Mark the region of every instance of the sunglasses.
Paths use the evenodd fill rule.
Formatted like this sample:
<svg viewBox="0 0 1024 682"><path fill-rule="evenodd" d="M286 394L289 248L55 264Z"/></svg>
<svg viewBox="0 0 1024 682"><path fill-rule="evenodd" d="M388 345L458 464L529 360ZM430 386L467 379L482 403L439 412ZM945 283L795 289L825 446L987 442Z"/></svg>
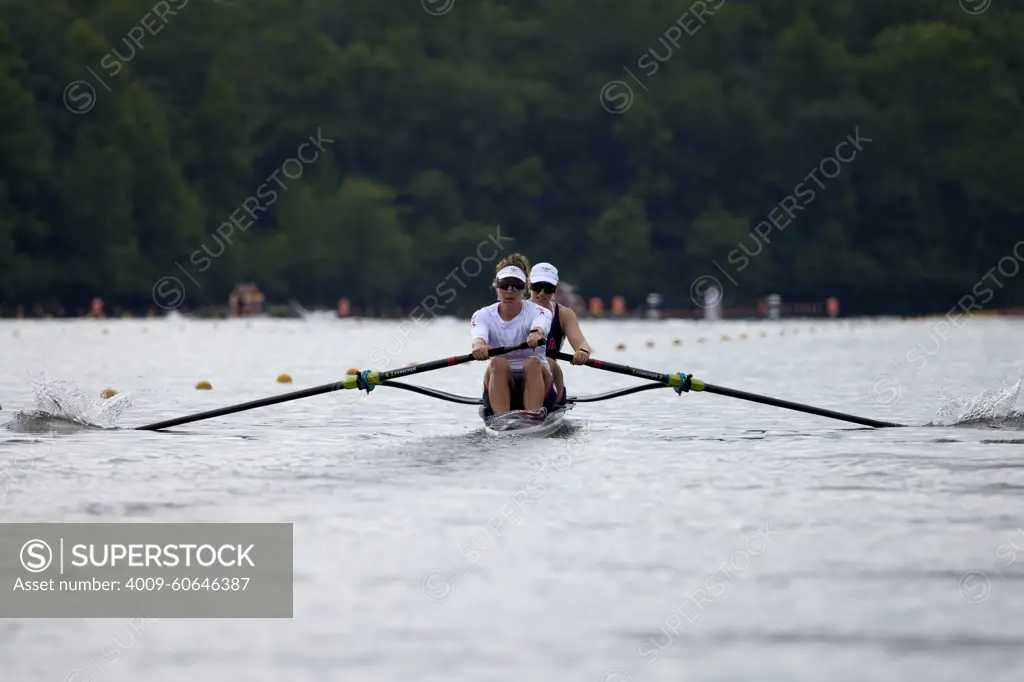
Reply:
<svg viewBox="0 0 1024 682"><path fill-rule="evenodd" d="M525 283L519 280L513 279L505 279L507 280L502 280L495 283L495 288L499 290L512 291L523 291L526 287Z"/></svg>
<svg viewBox="0 0 1024 682"><path fill-rule="evenodd" d="M556 286L550 283L544 282L536 282L532 283L530 287L531 291L539 293L552 294L555 292Z"/></svg>

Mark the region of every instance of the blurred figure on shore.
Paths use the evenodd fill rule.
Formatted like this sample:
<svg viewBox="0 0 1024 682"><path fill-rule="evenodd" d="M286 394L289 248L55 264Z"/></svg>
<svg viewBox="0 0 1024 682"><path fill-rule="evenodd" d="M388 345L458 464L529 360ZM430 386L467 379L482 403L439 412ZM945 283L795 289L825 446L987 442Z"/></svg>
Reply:
<svg viewBox="0 0 1024 682"><path fill-rule="evenodd" d="M259 315L263 312L264 295L253 282L251 282L237 283L234 289L229 296L229 301L230 315L236 317Z"/></svg>

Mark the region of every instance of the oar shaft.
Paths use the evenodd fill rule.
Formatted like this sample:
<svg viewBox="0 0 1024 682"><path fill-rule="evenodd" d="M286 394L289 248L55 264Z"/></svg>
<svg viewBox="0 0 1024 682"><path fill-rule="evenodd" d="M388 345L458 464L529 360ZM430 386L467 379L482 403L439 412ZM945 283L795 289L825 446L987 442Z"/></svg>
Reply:
<svg viewBox="0 0 1024 682"><path fill-rule="evenodd" d="M583 363L584 365L616 373L639 377L668 384L670 380L670 375L661 373L653 372L601 360L589 359ZM570 361L574 360L572 355L548 349L546 353L548 357L552 357L559 360Z"/></svg>
<svg viewBox="0 0 1024 682"><path fill-rule="evenodd" d="M378 372L379 381L383 382L392 379L460 364L474 360L473 354L465 354L467 355L456 356L408 367L385 371ZM499 349L493 349L489 352L490 356L501 355L517 348L501 348Z"/></svg>
<svg viewBox="0 0 1024 682"><path fill-rule="evenodd" d="M136 427L136 430L158 430L192 422L231 414L247 410L318 395L346 388L355 388L356 379L353 375L341 381L261 399L176 418L148 425ZM343 385L348 381L350 386Z"/></svg>
<svg viewBox="0 0 1024 682"><path fill-rule="evenodd" d="M880 421L801 404L724 387L703 383L702 391L796 411L878 428L887 427L898 427L903 425L889 422Z"/></svg>
<svg viewBox="0 0 1024 682"><path fill-rule="evenodd" d="M371 384L378 385L388 380L457 365L475 360L473 353L450 357L413 366L393 370L373 372L368 379ZM516 346L489 349L488 356L493 357L529 347L528 343L525 342Z"/></svg>
<svg viewBox="0 0 1024 682"><path fill-rule="evenodd" d="M680 374L663 374L598 360L589 359L584 364L588 366L616 373L639 377L659 382L677 389L698 392L708 392L758 403L877 428L904 426L899 424L871 419L824 409L705 383L699 379L691 377L687 388L679 388L684 382ZM557 359L571 361L574 356L549 349L546 356Z"/></svg>
<svg viewBox="0 0 1024 682"><path fill-rule="evenodd" d="M360 379L355 376L348 376L340 381L256 400L172 419L152 424L136 427L135 430L158 430L193 422L308 397L345 389L359 388ZM371 372L367 379L371 386L380 384L387 380L465 363L475 359L472 354L465 354L398 369L381 372ZM530 347L527 342L519 345L489 350L489 358Z"/></svg>

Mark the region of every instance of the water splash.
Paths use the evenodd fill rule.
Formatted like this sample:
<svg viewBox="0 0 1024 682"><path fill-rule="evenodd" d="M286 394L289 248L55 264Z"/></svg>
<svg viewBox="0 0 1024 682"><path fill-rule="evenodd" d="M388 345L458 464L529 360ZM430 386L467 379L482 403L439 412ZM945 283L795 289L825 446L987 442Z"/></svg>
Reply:
<svg viewBox="0 0 1024 682"><path fill-rule="evenodd" d="M43 375L32 381L35 398L35 410L15 412L7 428L12 430L32 432L74 430L70 427L116 428L116 423L123 411L134 403L130 394L119 394L104 400L98 400L90 397L76 387L60 380L47 380Z"/></svg>
<svg viewBox="0 0 1024 682"><path fill-rule="evenodd" d="M929 424L931 426L977 426L997 428L1024 429L1024 414L1015 408L1024 384L1024 377L1015 383L998 389L991 389L964 399L949 396Z"/></svg>

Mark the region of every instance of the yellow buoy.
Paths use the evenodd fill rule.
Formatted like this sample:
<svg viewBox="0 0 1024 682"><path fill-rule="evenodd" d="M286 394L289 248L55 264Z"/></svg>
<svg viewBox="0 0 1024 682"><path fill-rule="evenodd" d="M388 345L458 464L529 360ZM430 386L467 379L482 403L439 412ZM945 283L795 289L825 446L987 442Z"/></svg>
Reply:
<svg viewBox="0 0 1024 682"><path fill-rule="evenodd" d="M673 345L677 346L681 345L681 339L677 338L676 337L673 341Z"/></svg>
<svg viewBox="0 0 1024 682"><path fill-rule="evenodd" d="M748 335L745 333L741 333L740 338L742 340L744 340L748 338Z"/></svg>
<svg viewBox="0 0 1024 682"><path fill-rule="evenodd" d="M197 382L196 387L195 385L196 390L212 390L212 386L209 381L203 380Z"/></svg>
<svg viewBox="0 0 1024 682"><path fill-rule="evenodd" d="M349 368L347 371L347 375L351 376L360 374L360 370L357 368L352 367L354 368Z"/></svg>
<svg viewBox="0 0 1024 682"><path fill-rule="evenodd" d="M727 341L729 340L729 336L726 334L722 334L720 338L721 341Z"/></svg>
<svg viewBox="0 0 1024 682"><path fill-rule="evenodd" d="M101 399L108 399L116 395L117 395L117 391L111 388L106 388L101 393Z"/></svg>
<svg viewBox="0 0 1024 682"><path fill-rule="evenodd" d="M276 379L277 383L292 383L292 377L287 373L282 373Z"/></svg>

